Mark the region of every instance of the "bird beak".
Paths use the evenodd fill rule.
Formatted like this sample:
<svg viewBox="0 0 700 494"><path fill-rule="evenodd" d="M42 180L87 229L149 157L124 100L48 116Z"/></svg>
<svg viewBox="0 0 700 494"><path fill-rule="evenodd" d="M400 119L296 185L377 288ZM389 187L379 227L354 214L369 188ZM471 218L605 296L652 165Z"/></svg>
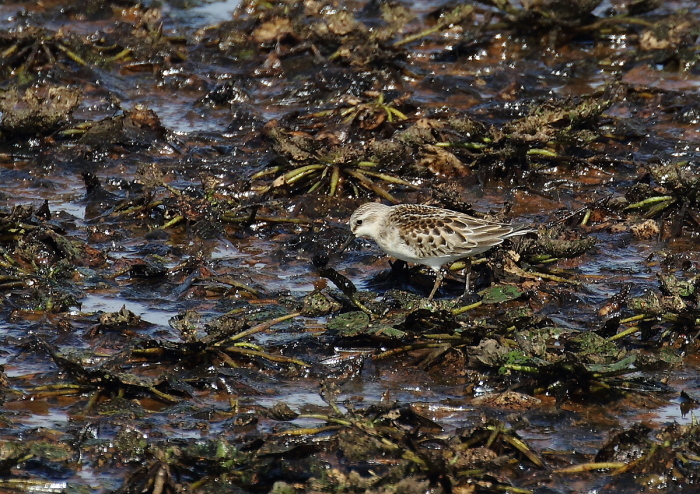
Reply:
<svg viewBox="0 0 700 494"><path fill-rule="evenodd" d="M343 244L337 252L339 254L344 252L355 239L355 235L351 233Z"/></svg>

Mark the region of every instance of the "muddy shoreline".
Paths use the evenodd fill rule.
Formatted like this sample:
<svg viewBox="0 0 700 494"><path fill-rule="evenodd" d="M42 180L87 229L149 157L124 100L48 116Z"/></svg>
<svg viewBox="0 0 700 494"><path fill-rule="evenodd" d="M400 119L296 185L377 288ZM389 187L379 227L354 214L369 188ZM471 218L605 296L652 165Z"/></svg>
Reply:
<svg viewBox="0 0 700 494"><path fill-rule="evenodd" d="M700 281L700 10L694 2L619 1L531 2L245 2L229 14L216 14L216 3L101 1L81 3L58 1L5 4L0 8L0 291L0 490L14 492L274 492L447 493L689 492L698 481L697 402ZM454 265L434 301L426 300L434 281L432 270L391 260L374 243L360 239L340 255L351 211L367 201L431 204L495 221L530 223L538 232L506 243L473 260L474 293L462 296L461 264Z"/></svg>

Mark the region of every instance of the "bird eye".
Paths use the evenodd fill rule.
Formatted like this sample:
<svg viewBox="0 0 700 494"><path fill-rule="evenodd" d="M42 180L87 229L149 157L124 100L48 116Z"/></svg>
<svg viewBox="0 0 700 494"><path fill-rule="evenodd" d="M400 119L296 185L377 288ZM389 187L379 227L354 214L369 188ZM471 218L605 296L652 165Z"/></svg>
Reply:
<svg viewBox="0 0 700 494"><path fill-rule="evenodd" d="M356 225L361 225L363 221L363 220L360 219L356 221Z"/></svg>

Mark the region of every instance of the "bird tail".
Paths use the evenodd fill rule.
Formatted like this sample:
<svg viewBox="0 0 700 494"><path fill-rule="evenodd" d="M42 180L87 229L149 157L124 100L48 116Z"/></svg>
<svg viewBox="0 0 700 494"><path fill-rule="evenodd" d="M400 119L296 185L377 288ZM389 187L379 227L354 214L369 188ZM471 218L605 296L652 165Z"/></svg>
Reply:
<svg viewBox="0 0 700 494"><path fill-rule="evenodd" d="M503 238L507 238L517 236L525 235L531 233L537 232L537 229L533 228L529 225L525 224L516 224L514 225L510 225L513 229L511 232L503 236Z"/></svg>

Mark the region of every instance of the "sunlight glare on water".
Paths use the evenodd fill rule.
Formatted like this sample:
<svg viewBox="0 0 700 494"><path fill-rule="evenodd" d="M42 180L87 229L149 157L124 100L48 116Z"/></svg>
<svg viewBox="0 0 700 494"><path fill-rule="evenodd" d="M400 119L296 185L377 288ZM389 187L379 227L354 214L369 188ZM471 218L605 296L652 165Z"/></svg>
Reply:
<svg viewBox="0 0 700 494"><path fill-rule="evenodd" d="M145 321L156 325L167 326L169 325L168 321L173 317L177 315L177 312L157 310L140 303L132 301L127 301L123 299L117 299L91 294L81 300L81 310L88 313L101 311L104 312L117 312L123 307L140 317Z"/></svg>
<svg viewBox="0 0 700 494"><path fill-rule="evenodd" d="M187 23L193 25L201 25L225 21L231 19L233 13L240 4L240 0L224 0L222 1L215 1L203 2L200 6L184 11L179 11L187 16Z"/></svg>

